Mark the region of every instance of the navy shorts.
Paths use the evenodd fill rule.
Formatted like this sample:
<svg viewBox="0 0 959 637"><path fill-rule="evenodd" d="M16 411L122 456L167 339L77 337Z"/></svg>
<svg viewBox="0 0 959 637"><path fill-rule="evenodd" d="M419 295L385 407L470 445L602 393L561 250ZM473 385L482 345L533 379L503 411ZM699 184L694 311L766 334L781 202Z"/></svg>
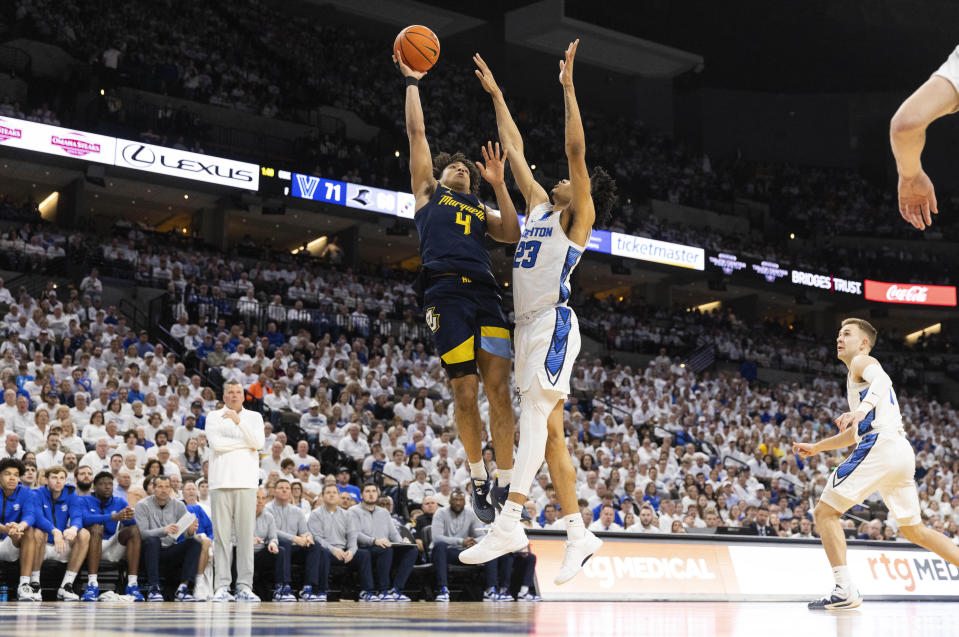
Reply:
<svg viewBox="0 0 959 637"><path fill-rule="evenodd" d="M431 280L425 292L423 304L426 324L430 329L444 368L451 379L477 373L476 358L477 348L509 360L511 356L509 328L501 306L502 300L495 288L484 283L477 283L465 276L442 276Z"/></svg>

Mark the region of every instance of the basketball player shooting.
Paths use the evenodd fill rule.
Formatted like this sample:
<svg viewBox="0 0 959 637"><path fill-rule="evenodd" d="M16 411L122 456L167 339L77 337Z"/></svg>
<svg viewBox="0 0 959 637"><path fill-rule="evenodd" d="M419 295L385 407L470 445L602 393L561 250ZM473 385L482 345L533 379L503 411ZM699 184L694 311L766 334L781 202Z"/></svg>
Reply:
<svg viewBox="0 0 959 637"><path fill-rule="evenodd" d="M566 112L565 146L570 176L552 188L552 203L544 188L534 179L525 158L522 138L489 68L478 54L474 57L480 82L493 99L499 135L509 154L514 177L526 201L527 216L523 235L515 253L513 267L515 316L515 379L521 395L520 439L509 496L492 530L477 544L459 555L463 563L484 563L529 544L519 518L530 487L545 458L562 508L568 537L565 558L555 580L558 585L572 579L590 557L600 549L602 541L586 529L578 507L573 464L567 449L563 424L564 404L570 390L571 369L581 346L577 317L569 306L570 276L585 251L593 225L606 225L615 199L615 185L602 168L595 169L591 179L586 163L584 131L573 84L573 66L579 39L569 45L559 65Z"/></svg>
<svg viewBox="0 0 959 637"><path fill-rule="evenodd" d="M821 452L845 448L855 443L857 447L830 476L814 512L815 521L835 579L835 587L828 596L808 603L809 608L827 610L856 608L863 599L851 579L846 559L846 541L839 521L842 514L877 490L906 539L937 554L959 567L959 548L946 536L922 525L918 493L914 479L915 459L913 448L905 436L899 405L889 377L875 358L869 355L876 342L877 332L869 322L856 318L843 320L837 339L837 357L847 365L847 398L850 410L835 419L840 434L816 443L794 443L793 450L803 459Z"/></svg>
<svg viewBox="0 0 959 637"><path fill-rule="evenodd" d="M899 177L898 186L898 202L901 216L917 229L923 230L932 224L932 214L938 214L938 207L933 184L921 166L921 154L925 144L926 130L934 120L959 110L959 46L942 65L942 66L900 106L891 121L890 130L891 147L896 160Z"/></svg>
<svg viewBox="0 0 959 637"><path fill-rule="evenodd" d="M487 208L477 197L481 170L461 152L431 156L418 87L426 72L414 71L394 54L393 59L406 81L406 124L410 147L410 172L416 210L414 218L419 237L419 248L423 266L425 318L452 386L456 424L469 464L473 491L472 504L477 517L486 524L493 522L496 510L489 497L493 485L482 457L481 422L478 406L478 373L482 377L490 408L490 425L500 484L508 486L511 479L515 422L511 402L509 383L511 351L508 326L484 241L486 234L502 243L515 243L521 238L517 216L502 178L507 153L491 146L483 149L486 164L481 166L493 186L500 211Z"/></svg>

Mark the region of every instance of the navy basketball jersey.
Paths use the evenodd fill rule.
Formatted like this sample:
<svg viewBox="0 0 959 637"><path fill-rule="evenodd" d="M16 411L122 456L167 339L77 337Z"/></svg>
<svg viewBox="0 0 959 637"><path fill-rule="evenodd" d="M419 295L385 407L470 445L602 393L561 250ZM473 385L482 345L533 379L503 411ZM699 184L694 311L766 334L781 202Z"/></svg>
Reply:
<svg viewBox="0 0 959 637"><path fill-rule="evenodd" d="M435 191L428 202L415 213L414 219L419 236L419 249L424 268L436 273L454 273L484 278L495 285L495 279L492 274L489 254L484 244L487 228L486 208L475 195L456 192L437 182Z"/></svg>

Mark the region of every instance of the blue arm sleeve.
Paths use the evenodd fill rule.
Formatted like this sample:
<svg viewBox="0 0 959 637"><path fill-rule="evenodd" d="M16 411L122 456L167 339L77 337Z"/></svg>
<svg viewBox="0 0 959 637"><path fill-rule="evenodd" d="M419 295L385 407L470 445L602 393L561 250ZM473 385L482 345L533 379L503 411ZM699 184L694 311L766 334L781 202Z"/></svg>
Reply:
<svg viewBox="0 0 959 637"><path fill-rule="evenodd" d="M98 524L105 525L111 521L111 514L109 513L100 514L86 510L83 515L83 524L87 527Z"/></svg>
<svg viewBox="0 0 959 637"><path fill-rule="evenodd" d="M20 522L25 522L30 527L35 527L37 517L35 500L37 498L31 493L24 504L24 510ZM43 517L41 512L39 517Z"/></svg>
<svg viewBox="0 0 959 637"><path fill-rule="evenodd" d="M39 492L35 491L32 493L31 506L34 511L35 521L30 525L47 533L52 532L54 526L51 520L48 520L43 513L42 500L42 496Z"/></svg>
<svg viewBox="0 0 959 637"><path fill-rule="evenodd" d="M70 526L73 526L79 529L83 528L84 522L85 506L84 508L81 498L74 494L71 498L69 504L69 510Z"/></svg>

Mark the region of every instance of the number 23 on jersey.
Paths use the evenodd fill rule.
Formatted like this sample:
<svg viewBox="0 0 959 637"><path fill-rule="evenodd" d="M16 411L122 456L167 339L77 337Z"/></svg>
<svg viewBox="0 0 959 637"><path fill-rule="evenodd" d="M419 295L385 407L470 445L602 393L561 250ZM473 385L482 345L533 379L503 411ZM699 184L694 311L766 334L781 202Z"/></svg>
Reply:
<svg viewBox="0 0 959 637"><path fill-rule="evenodd" d="M517 268L521 267L526 268L531 268L535 266L536 259L541 245L541 241L527 241L518 243L514 258L513 267Z"/></svg>

